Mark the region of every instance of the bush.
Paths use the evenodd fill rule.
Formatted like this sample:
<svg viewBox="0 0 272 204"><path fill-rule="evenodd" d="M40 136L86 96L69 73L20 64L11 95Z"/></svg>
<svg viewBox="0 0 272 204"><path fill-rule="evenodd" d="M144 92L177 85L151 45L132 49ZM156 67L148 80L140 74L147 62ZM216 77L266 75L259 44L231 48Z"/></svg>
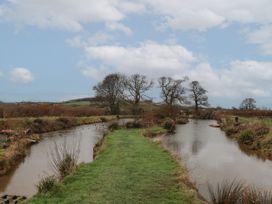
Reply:
<svg viewBox="0 0 272 204"><path fill-rule="evenodd" d="M239 139L238 141L243 144L252 144L254 140L254 135L252 131L251 130L247 130L243 132L239 135Z"/></svg>
<svg viewBox="0 0 272 204"><path fill-rule="evenodd" d="M169 133L173 133L175 130L175 121L169 118L168 118L164 120L162 124L163 128L165 128Z"/></svg>
<svg viewBox="0 0 272 204"><path fill-rule="evenodd" d="M25 117L33 117L54 116L61 116L70 117L75 116L73 117L82 116L86 116L103 115L105 112L103 108L85 106L74 106L45 103L24 103L20 104L6 104L0 105L0 117L1 117L5 116L6 118ZM5 113L5 115L2 114Z"/></svg>
<svg viewBox="0 0 272 204"><path fill-rule="evenodd" d="M226 129L225 127L225 131L228 137L229 136L230 136L237 133L239 131L234 127L227 127Z"/></svg>
<svg viewBox="0 0 272 204"><path fill-rule="evenodd" d="M107 118L103 117L100 117L101 122L107 122L108 121Z"/></svg>
<svg viewBox="0 0 272 204"><path fill-rule="evenodd" d="M136 121L128 122L126 124L126 128L144 128L145 126L145 124L140 120L134 120Z"/></svg>
<svg viewBox="0 0 272 204"><path fill-rule="evenodd" d="M41 180L37 185L38 193L46 193L51 191L56 187L57 183L57 179L53 176L48 176L50 177L46 177Z"/></svg>
<svg viewBox="0 0 272 204"><path fill-rule="evenodd" d="M176 120L176 124L185 124L189 122L188 118L179 118Z"/></svg>

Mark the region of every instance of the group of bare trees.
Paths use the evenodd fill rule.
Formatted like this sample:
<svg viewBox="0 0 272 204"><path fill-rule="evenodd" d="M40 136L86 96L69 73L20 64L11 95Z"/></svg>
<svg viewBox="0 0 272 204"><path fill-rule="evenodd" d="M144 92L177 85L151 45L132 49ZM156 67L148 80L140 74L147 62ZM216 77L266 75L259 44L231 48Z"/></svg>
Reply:
<svg viewBox="0 0 272 204"><path fill-rule="evenodd" d="M103 99L103 101L107 103L110 109L111 114L119 114L120 108L120 104L123 102L128 102L133 103L136 110L139 110L139 106L140 102L146 99L151 99L146 93L153 87L155 83L144 75L136 74L130 76L126 76L122 74L116 73L107 75L102 82L100 82L95 86L93 88L96 93L96 97ZM178 104L189 104L193 102L196 110L201 106L208 106L208 98L206 94L207 92L200 84L198 81L193 81L189 83L189 88L184 87L184 82L189 81L188 77L181 79L174 79L170 77L160 77L158 80L158 87L160 88L162 101L168 106L171 107ZM185 95L188 91L190 92L189 97Z"/></svg>

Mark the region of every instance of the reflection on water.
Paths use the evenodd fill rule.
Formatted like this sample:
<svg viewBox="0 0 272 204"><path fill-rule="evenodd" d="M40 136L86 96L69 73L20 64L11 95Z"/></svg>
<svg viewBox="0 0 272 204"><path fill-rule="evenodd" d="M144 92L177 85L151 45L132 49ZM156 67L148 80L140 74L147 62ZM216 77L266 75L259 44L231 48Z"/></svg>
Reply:
<svg viewBox="0 0 272 204"><path fill-rule="evenodd" d="M55 143L59 144L63 144L64 140L66 142L68 147L79 144L80 153L79 154L79 162L91 162L93 159L93 147L103 135L101 131L105 128L105 124L100 124L98 125L90 125L82 126L68 130L49 133L43 135L44 139L37 144L32 146L27 156L19 166L13 171L10 174L0 177L0 193L10 194L14 195L18 195L31 196L36 193L36 184L45 176L54 174L50 164L50 154L53 150Z"/></svg>
<svg viewBox="0 0 272 204"><path fill-rule="evenodd" d="M208 194L207 183L214 185L221 182L226 179L228 180L241 179L250 185L254 185L259 188L270 190L272 190L272 162L267 160L265 161L259 159L253 156L249 156L242 152L236 142L228 139L220 129L208 126L215 123L215 121L207 120L193 120L188 123L189 124L177 126L176 134L170 136L166 136L163 138L163 142L166 146L177 154L180 155L185 162L192 178L200 192L204 197L208 198Z"/></svg>

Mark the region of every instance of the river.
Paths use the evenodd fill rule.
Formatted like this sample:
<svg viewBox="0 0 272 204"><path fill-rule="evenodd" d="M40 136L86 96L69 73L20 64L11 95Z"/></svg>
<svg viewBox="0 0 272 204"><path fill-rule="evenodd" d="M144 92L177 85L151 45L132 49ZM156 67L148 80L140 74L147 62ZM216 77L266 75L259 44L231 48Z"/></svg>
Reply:
<svg viewBox="0 0 272 204"><path fill-rule="evenodd" d="M225 133L218 128L209 127L210 124L216 124L216 121L208 120L191 120L188 124L182 125L178 125L175 134L163 137L162 140L166 147L182 158L186 165L187 169L188 169L192 180L198 189L201 195L207 199L209 199L208 187L208 183L214 187L218 184L226 180L233 181L234 179L243 181L248 185L253 185L258 188L266 190L272 190L272 162L268 160L264 161L254 156L250 156L241 151L237 142L233 141L226 137Z"/></svg>
<svg viewBox="0 0 272 204"><path fill-rule="evenodd" d="M42 134L43 140L36 144L31 146L28 154L18 166L12 171L8 174L0 177L0 194L4 194L25 196L29 197L33 195L37 192L36 186L41 179L46 176L55 174L54 173L51 163L52 155L54 151L55 144L62 145L65 143L68 148L74 145L79 145L79 151L78 163L85 162L91 162L93 159L93 148L97 142L101 139L103 134L103 130L106 128L106 124L102 124L87 125L81 126L66 130Z"/></svg>

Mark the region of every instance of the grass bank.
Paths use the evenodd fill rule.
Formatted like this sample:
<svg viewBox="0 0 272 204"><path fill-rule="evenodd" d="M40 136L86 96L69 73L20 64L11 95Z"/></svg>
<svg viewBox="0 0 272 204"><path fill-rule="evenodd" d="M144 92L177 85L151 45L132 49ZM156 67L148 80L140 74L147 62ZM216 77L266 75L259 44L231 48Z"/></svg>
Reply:
<svg viewBox="0 0 272 204"><path fill-rule="evenodd" d="M27 202L32 204L37 203L131 203L129 204L138 203L172 203L204 203L198 199L196 191L186 185L187 179L187 174L185 170L181 168L179 164L174 157L160 145L151 141L150 139L143 137L140 129L122 129L110 133L105 139L100 153L94 162L81 165L74 174L65 178L63 182L57 185L51 192L37 195Z"/></svg>
<svg viewBox="0 0 272 204"><path fill-rule="evenodd" d="M268 159L272 160L272 133L271 129L272 125L272 118L243 117L239 117L237 122L234 117L227 117L221 120L221 125L222 129L226 132L227 136L231 138L236 140L239 144L242 150L249 154L252 154L260 157L264 159Z"/></svg>
<svg viewBox="0 0 272 204"><path fill-rule="evenodd" d="M91 116L89 117L52 117L30 118L31 117L23 118L16 118L0 119L0 131L6 129L12 129L15 133L9 137L7 141L0 141L0 175L4 175L15 166L16 166L21 159L25 156L30 145L42 139L38 134L48 132L54 131L61 130L69 128L76 126L95 123L100 122L104 122L112 120L117 118L114 116Z"/></svg>

